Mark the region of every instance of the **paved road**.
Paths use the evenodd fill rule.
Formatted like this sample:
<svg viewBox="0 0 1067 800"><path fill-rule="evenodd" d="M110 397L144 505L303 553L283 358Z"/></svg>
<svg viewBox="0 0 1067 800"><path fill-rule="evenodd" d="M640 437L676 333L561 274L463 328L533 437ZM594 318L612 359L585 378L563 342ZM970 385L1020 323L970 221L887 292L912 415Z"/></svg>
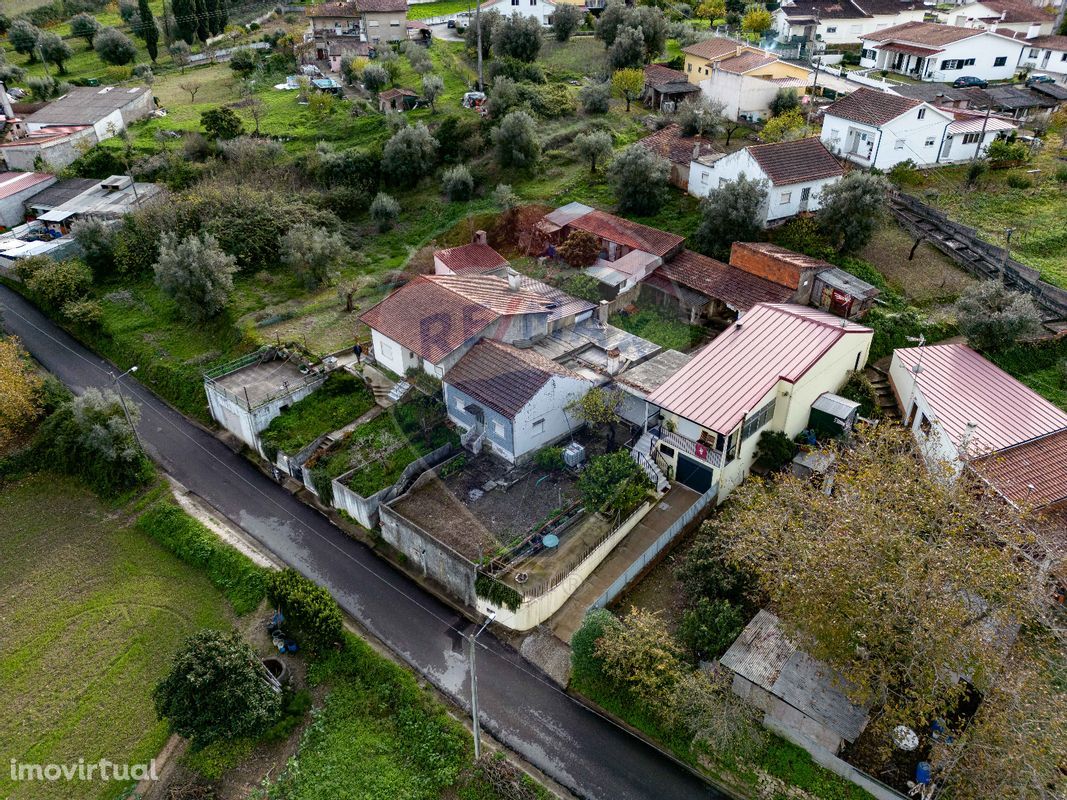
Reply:
<svg viewBox="0 0 1067 800"><path fill-rule="evenodd" d="M323 517L288 494L241 457L177 413L139 383L126 379L122 387L140 403L142 415L138 430L151 454L176 478L286 562L329 589L340 605L434 684L467 708L469 687L461 634L471 631L469 622L380 559L367 547L348 538ZM719 793L635 737L598 716L562 692L516 652L486 633L479 656L479 696L483 725L499 739L551 777L581 796L614 800L630 798L723 798ZM14 291L0 285L0 310L4 327L19 336L36 359L75 391L109 385L110 365L72 339Z"/></svg>

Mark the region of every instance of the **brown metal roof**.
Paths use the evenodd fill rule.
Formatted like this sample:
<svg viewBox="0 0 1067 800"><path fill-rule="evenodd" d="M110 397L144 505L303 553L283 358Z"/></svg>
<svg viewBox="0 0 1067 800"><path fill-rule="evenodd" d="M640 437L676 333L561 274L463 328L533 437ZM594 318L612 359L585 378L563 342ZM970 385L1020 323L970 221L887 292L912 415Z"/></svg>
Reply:
<svg viewBox="0 0 1067 800"><path fill-rule="evenodd" d="M508 264L507 260L488 245L478 242L436 251L433 256L455 273L460 274L475 272L487 272L495 270Z"/></svg>
<svg viewBox="0 0 1067 800"><path fill-rule="evenodd" d="M956 447L967 441L969 451L978 454L996 452L1067 429L1067 414L964 344L945 344L922 347L896 349L894 356L910 373L922 355L922 367L918 379L918 390L935 415L937 421ZM968 441L968 424L974 422L977 426Z"/></svg>
<svg viewBox="0 0 1067 800"><path fill-rule="evenodd" d="M778 186L814 180L836 177L844 175L844 169L835 157L825 146L818 137L809 137L793 141L750 146L747 151L760 166L774 185Z"/></svg>
<svg viewBox="0 0 1067 800"><path fill-rule="evenodd" d="M581 380L582 376L528 349L519 349L503 343L486 339L478 342L449 370L444 382L512 420L554 375Z"/></svg>
<svg viewBox="0 0 1067 800"><path fill-rule="evenodd" d="M586 231L607 240L662 257L684 242L684 237L647 226L598 210L594 210L568 222L570 227Z"/></svg>
<svg viewBox="0 0 1067 800"><path fill-rule="evenodd" d="M781 380L794 383L816 365L829 348L846 336L857 334L871 336L871 329L842 319L828 313L797 305L760 303L699 352L690 363L649 397L649 402L715 432L729 434Z"/></svg>
<svg viewBox="0 0 1067 800"><path fill-rule="evenodd" d="M733 266L689 250L685 250L659 268L654 275L694 290L710 298L716 299L737 310L747 311L757 304L766 302L775 303L787 302L795 295L793 290Z"/></svg>
<svg viewBox="0 0 1067 800"><path fill-rule="evenodd" d="M675 164L684 164L687 168L691 161L699 157L715 153L720 151L712 143L702 137L696 136L683 136L679 124L673 123L640 140L639 144Z"/></svg>
<svg viewBox="0 0 1067 800"><path fill-rule="evenodd" d="M1067 500L1067 429L1014 447L998 451L975 461L974 467L1009 499L1015 502L1039 508Z"/></svg>

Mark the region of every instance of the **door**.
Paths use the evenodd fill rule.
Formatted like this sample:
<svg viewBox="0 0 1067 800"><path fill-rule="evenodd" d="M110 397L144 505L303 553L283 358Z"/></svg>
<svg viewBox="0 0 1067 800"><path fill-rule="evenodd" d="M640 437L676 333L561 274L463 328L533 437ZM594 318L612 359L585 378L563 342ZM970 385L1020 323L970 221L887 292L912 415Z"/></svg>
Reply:
<svg viewBox="0 0 1067 800"><path fill-rule="evenodd" d="M713 470L697 461L679 453L678 458L676 480L686 486L702 494L711 489L713 477Z"/></svg>

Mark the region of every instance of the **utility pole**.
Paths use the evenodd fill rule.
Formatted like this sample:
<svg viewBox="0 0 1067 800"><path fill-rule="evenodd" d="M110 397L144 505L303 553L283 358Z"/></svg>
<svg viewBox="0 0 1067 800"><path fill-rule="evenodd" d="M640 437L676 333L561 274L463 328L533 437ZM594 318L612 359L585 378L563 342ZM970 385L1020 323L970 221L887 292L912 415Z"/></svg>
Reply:
<svg viewBox="0 0 1067 800"><path fill-rule="evenodd" d="M1005 281L1007 265L1010 257L1010 246L1011 238L1016 229L1012 227L1006 228L1006 241L1004 257L1002 261L1000 278L1003 283Z"/></svg>
<svg viewBox="0 0 1067 800"><path fill-rule="evenodd" d="M810 125L815 103L816 92L818 84L819 71L821 64L821 56L817 56L814 60L815 72L813 82L811 89L811 94L809 97L808 109L806 123Z"/></svg>
<svg viewBox="0 0 1067 800"><path fill-rule="evenodd" d="M972 162L977 161L981 154L984 136L991 113L992 107L992 103L987 104L986 113L982 125L974 156L972 158Z"/></svg>
<svg viewBox="0 0 1067 800"><path fill-rule="evenodd" d="M478 91L484 92L483 69L482 37L483 35L481 23L481 2L479 1L476 7L475 14L477 29L477 61L478 83Z"/></svg>
<svg viewBox="0 0 1067 800"><path fill-rule="evenodd" d="M138 370L138 366L136 364L120 375L116 376L114 372L108 372L116 388L117 393L128 424L140 451L144 456L144 450L131 417L122 391L120 382L122 378Z"/></svg>
<svg viewBox="0 0 1067 800"><path fill-rule="evenodd" d="M471 701L473 728L474 754L475 762L479 759L481 754L480 737L480 728L477 695L476 653L477 645L476 639L495 618L498 612L492 610L486 620L476 632L469 637L469 654Z"/></svg>

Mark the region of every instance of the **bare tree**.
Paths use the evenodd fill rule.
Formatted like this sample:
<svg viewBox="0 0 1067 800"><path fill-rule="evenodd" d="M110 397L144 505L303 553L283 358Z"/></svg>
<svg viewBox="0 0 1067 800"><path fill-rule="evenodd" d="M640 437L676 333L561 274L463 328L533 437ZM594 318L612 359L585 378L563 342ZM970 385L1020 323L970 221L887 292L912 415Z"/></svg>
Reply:
<svg viewBox="0 0 1067 800"><path fill-rule="evenodd" d="M201 87L201 83L196 83L189 81L191 82L184 82L179 84L179 87L190 94L190 104L195 103L195 96Z"/></svg>

